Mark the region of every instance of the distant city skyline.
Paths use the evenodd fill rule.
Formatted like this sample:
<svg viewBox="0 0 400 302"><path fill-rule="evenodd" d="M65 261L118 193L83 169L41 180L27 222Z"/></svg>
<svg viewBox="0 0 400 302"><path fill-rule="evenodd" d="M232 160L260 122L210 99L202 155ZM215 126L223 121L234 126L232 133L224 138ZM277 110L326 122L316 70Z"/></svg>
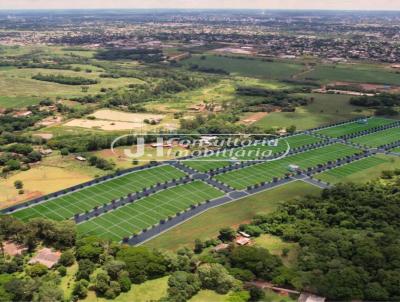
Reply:
<svg viewBox="0 0 400 302"><path fill-rule="evenodd" d="M252 9L316 9L339 10L400 10L400 0L371 0L367 1L363 0L288 0L249 0L245 1L241 0L166 0L82 0L0 0L0 9L90 9L103 8L107 9L118 8L136 8L141 9L150 8L165 8L208 9L219 9L223 8L228 9L243 9L247 8Z"/></svg>

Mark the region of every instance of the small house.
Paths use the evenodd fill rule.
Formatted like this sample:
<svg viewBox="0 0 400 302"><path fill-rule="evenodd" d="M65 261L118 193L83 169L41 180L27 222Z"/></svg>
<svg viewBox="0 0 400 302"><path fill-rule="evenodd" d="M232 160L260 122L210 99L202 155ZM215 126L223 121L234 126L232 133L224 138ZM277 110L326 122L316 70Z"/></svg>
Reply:
<svg viewBox="0 0 400 302"><path fill-rule="evenodd" d="M325 297L321 297L313 294L307 293L301 293L300 297L298 298L298 302L325 302L326 298Z"/></svg>
<svg viewBox="0 0 400 302"><path fill-rule="evenodd" d="M76 160L83 162L86 161L86 158L81 156L76 156Z"/></svg>
<svg viewBox="0 0 400 302"><path fill-rule="evenodd" d="M220 244L214 247L213 251L216 252L220 252L227 249L229 246L229 244L223 243Z"/></svg>
<svg viewBox="0 0 400 302"><path fill-rule="evenodd" d="M251 236L248 234L242 231L237 232L242 236L246 238L250 238Z"/></svg>
<svg viewBox="0 0 400 302"><path fill-rule="evenodd" d="M292 172L296 172L301 168L297 165L291 164L288 166L288 170Z"/></svg>
<svg viewBox="0 0 400 302"><path fill-rule="evenodd" d="M33 264L40 263L44 265L49 268L51 268L56 264L57 264L61 256L61 252L59 251L53 251L49 248L44 248L40 250L39 250L38 254L29 261L29 264Z"/></svg>
<svg viewBox="0 0 400 302"><path fill-rule="evenodd" d="M368 119L364 118L365 119L361 119L357 120L357 123L360 124L367 124L368 123Z"/></svg>
<svg viewBox="0 0 400 302"><path fill-rule="evenodd" d="M250 244L251 240L248 238L242 236L238 236L235 240L235 243L238 245L242 246Z"/></svg>
<svg viewBox="0 0 400 302"><path fill-rule="evenodd" d="M53 150L51 149L44 149L40 150L40 153L45 156L48 155L52 154Z"/></svg>

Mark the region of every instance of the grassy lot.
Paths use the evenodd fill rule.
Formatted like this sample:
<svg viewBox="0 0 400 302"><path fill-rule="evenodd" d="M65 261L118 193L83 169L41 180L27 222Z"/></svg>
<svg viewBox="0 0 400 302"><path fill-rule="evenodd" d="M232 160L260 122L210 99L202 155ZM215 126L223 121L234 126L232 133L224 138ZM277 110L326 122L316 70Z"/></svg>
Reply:
<svg viewBox="0 0 400 302"><path fill-rule="evenodd" d="M201 67L220 69L223 69L233 75L263 78L278 79L287 79L297 73L301 72L304 68L304 66L297 64L292 64L284 62L269 62L256 59L250 59L235 57L226 57L211 55L207 55L205 60L201 59L201 56L195 56L182 62L186 65L195 64Z"/></svg>
<svg viewBox="0 0 400 302"><path fill-rule="evenodd" d="M44 217L56 220L62 220L73 217L76 213L83 213L87 210L92 210L95 206L99 206L114 200L156 184L162 182L176 178L182 177L184 173L170 166L161 166L128 174L121 177L104 182L94 186L88 187L78 191L23 210L14 213L13 216L23 220L28 220L35 217Z"/></svg>
<svg viewBox="0 0 400 302"><path fill-rule="evenodd" d="M127 205L81 224L78 225L78 232L84 235L93 235L118 241L135 233L159 223L161 219L166 219L170 216L189 208L192 205L222 196L224 193L200 181L194 181L194 182L167 189L144 198L139 201Z"/></svg>
<svg viewBox="0 0 400 302"><path fill-rule="evenodd" d="M318 165L344 157L348 155L352 155L360 152L360 150L341 144L335 144L305 152L274 161L259 164L238 170L218 175L214 178L225 183L236 189L243 189L251 185L257 184L264 181L270 181L275 177L281 177L289 172L288 167L291 163L297 165L302 169L305 169L317 166Z"/></svg>
<svg viewBox="0 0 400 302"><path fill-rule="evenodd" d="M317 133L325 135L336 138L341 136L360 132L366 130L374 128L380 126L393 123L395 121L388 119L381 118L377 118L373 117L375 118L370 118L367 123L363 123L355 122L345 124L333 127L327 128L317 131Z"/></svg>
<svg viewBox="0 0 400 302"><path fill-rule="evenodd" d="M357 161L351 163L322 173L314 177L323 181L328 182L333 184L341 182L354 182L361 183L369 181L378 178L384 170L392 170L400 167L400 157L381 155L376 155L376 156L367 158Z"/></svg>
<svg viewBox="0 0 400 302"><path fill-rule="evenodd" d="M203 240L216 237L220 228L228 226L237 227L241 224L248 222L258 213L268 213L274 211L280 202L286 202L308 194L317 194L321 191L316 187L300 181L296 181L286 185L262 192L219 207L211 209L200 215L176 227L145 243L144 245L151 248L160 248L174 251L183 246L193 246L194 240L198 238Z"/></svg>
<svg viewBox="0 0 400 302"><path fill-rule="evenodd" d="M359 107L352 106L349 102L350 97L345 95L317 94L298 94L306 98L314 98L313 102L306 106L298 107L295 112L274 112L270 113L262 119L253 124L263 129L278 128L284 128L294 124L298 130L302 130L324 125L328 125L335 122L348 120L360 116L364 116L371 113L368 111L359 111Z"/></svg>
<svg viewBox="0 0 400 302"><path fill-rule="evenodd" d="M79 268L78 263L76 263L71 266L67 268L67 272L66 276L62 277L61 280L60 287L62 290L64 294L64 299L67 301L71 300L70 299L72 294L73 286L75 280L75 276Z"/></svg>
<svg viewBox="0 0 400 302"><path fill-rule="evenodd" d="M121 293L118 297L112 300L116 302L142 302L157 301L163 297L167 296L168 282L168 276L161 278L147 281L141 284L133 284L132 288L129 292L125 293ZM95 291L89 291L88 297L80 301L85 302L102 302L111 301L104 298L96 297Z"/></svg>
<svg viewBox="0 0 400 302"><path fill-rule="evenodd" d="M292 149L320 141L320 139L307 135L298 135L283 139L280 139L277 146L259 145L254 145L246 147L233 149L225 152L216 153L210 156L198 158L196 161L188 160L183 163L188 166L198 171L205 172L214 169L223 167L238 161L255 160L263 157L272 155L287 150L288 146Z"/></svg>
<svg viewBox="0 0 400 302"><path fill-rule="evenodd" d="M344 81L362 83L396 85L400 85L400 76L393 71L384 68L384 67L373 65L359 64L355 65L345 64L339 65L320 65L313 69L313 70L302 75L303 78L318 80L325 83L333 81Z"/></svg>
<svg viewBox="0 0 400 302"><path fill-rule="evenodd" d="M351 142L359 144L370 147L377 147L381 146L385 144L389 144L400 140L400 128L393 128L385 130L379 132L363 136L352 139Z"/></svg>
<svg viewBox="0 0 400 302"><path fill-rule="evenodd" d="M400 147L396 148L395 148L390 151L395 152L400 153Z"/></svg>
<svg viewBox="0 0 400 302"><path fill-rule="evenodd" d="M5 108L20 108L32 105L34 105L38 104L41 100L41 99L37 97L17 96L12 97L6 96L0 96L0 107Z"/></svg>
<svg viewBox="0 0 400 302"><path fill-rule="evenodd" d="M211 290L200 290L197 294L190 299L189 302L228 302L229 300L229 293L224 295L219 294Z"/></svg>
<svg viewBox="0 0 400 302"><path fill-rule="evenodd" d="M49 157L45 157L40 164L33 166L29 171L19 171L10 175L6 178L0 179L0 208L5 208L20 202L50 193L81 183L88 181L95 177L96 175L104 173L97 169L86 165L82 165L72 157L63 158L57 155ZM15 189L14 184L15 180L21 180L24 185L24 194L18 194L18 190Z"/></svg>
<svg viewBox="0 0 400 302"><path fill-rule="evenodd" d="M99 72L86 73L85 71L77 72L69 70L33 69L26 68L22 69L5 67L0 69L0 90L3 96L8 97L0 99L0 106L10 106L9 100L15 98L22 104L26 104L30 102L36 103L38 98L74 97L100 93L100 88L115 88L132 84L142 83L142 81L134 78L121 78L117 79L105 78L101 78L98 84L88 86L89 88L88 92L83 92L80 85L65 85L49 82L40 81L31 79L32 76L41 73L46 75L51 74L58 75L58 74L75 77L82 77L92 79L99 79ZM32 97L32 101L28 100Z"/></svg>
<svg viewBox="0 0 400 302"><path fill-rule="evenodd" d="M282 241L279 237L267 234L264 234L254 239L254 245L262 247L267 249L273 254L279 256L286 265L291 265L295 264L297 257L299 249L298 244L294 243L286 242ZM282 256L282 252L286 247L290 250L288 256Z"/></svg>

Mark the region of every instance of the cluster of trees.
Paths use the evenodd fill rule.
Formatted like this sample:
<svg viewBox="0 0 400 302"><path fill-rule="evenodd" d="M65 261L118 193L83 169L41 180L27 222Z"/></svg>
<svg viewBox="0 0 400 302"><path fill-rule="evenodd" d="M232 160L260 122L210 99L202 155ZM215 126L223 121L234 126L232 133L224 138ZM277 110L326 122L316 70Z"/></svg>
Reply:
<svg viewBox="0 0 400 302"><path fill-rule="evenodd" d="M98 156L91 156L88 161L91 166L94 166L99 169L106 170L112 170L114 169L115 165L113 162L105 160L105 159L97 157Z"/></svg>
<svg viewBox="0 0 400 302"><path fill-rule="evenodd" d="M265 232L279 236L283 239L298 242L301 248L298 258L298 264L295 271L287 274L285 282L299 288L318 293L334 300L349 300L354 299L378 301L385 300L396 301L400 299L400 289L398 281L400 277L400 246L398 240L400 233L400 225L397 218L400 214L400 198L398 194L398 183L396 179L390 184L372 183L364 185L346 184L339 185L329 190L324 190L320 197L309 197L282 205L278 211L269 215L259 215L255 217L251 225L244 228L247 232L254 234ZM391 173L389 178L395 176Z"/></svg>
<svg viewBox="0 0 400 302"><path fill-rule="evenodd" d="M110 49L102 50L96 53L95 57L96 59L113 61L114 60L135 60L148 63L154 63L162 61L165 58L161 49L140 48L134 49L120 49L114 48Z"/></svg>
<svg viewBox="0 0 400 302"><path fill-rule="evenodd" d="M376 115L398 115L398 110L394 109L400 105L400 95L396 94L383 93L373 96L368 96L354 97L349 100L352 105L365 107L376 108Z"/></svg>
<svg viewBox="0 0 400 302"><path fill-rule="evenodd" d="M22 169L29 169L29 163L34 163L42 160L42 155L37 151L33 150L32 145L16 143L6 147L0 149L4 151L0 156L0 166L4 166L2 170L3 173L8 173L6 172Z"/></svg>
<svg viewBox="0 0 400 302"><path fill-rule="evenodd" d="M230 73L223 69L219 68L212 68L210 67L200 66L196 64L191 64L189 68L189 70L197 72L211 73L213 74L226 75L230 75Z"/></svg>
<svg viewBox="0 0 400 302"><path fill-rule="evenodd" d="M3 115L1 116L0 117L0 133L5 132L21 131L29 127L31 127L39 120L44 116L39 115L35 115L26 117L16 117L9 115Z"/></svg>
<svg viewBox="0 0 400 302"><path fill-rule="evenodd" d="M52 74L44 75L40 73L31 77L33 79L41 81L52 82L60 84L69 85L91 85L99 83L99 81L95 79L91 79L82 77L73 77L69 76Z"/></svg>
<svg viewBox="0 0 400 302"><path fill-rule="evenodd" d="M264 106L267 109L268 106L274 106L281 107L283 111L294 111L296 106L304 106L310 103L312 101L306 98L293 95L293 93L300 92L304 92L308 90L305 88L294 90L272 90L256 87L238 87L235 93L241 96L247 96L258 97L260 98L247 100L243 105L242 110L245 111L259 111L263 109Z"/></svg>

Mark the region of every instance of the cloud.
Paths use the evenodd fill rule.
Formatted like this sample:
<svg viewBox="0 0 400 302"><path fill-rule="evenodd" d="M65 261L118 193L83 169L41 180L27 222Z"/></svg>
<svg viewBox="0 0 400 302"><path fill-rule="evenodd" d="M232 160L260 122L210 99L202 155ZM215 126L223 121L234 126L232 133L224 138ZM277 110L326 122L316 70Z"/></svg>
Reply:
<svg viewBox="0 0 400 302"><path fill-rule="evenodd" d="M400 10L400 0L300 0L199 0L0 0L0 9L39 9L88 8L249 8L272 9L340 9L355 10L359 9L372 10Z"/></svg>

